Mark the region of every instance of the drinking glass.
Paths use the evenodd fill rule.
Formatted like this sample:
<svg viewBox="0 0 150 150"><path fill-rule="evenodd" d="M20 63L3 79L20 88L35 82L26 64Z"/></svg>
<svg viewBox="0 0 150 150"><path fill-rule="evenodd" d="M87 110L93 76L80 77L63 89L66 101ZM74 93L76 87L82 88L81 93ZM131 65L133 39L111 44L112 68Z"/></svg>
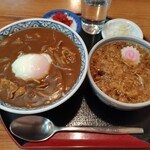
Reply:
<svg viewBox="0 0 150 150"><path fill-rule="evenodd" d="M102 29L105 23L105 22L107 15L108 9L111 3L111 0L81 0L81 14L82 28L84 31L90 34L96 34L100 33L100 32Z"/></svg>

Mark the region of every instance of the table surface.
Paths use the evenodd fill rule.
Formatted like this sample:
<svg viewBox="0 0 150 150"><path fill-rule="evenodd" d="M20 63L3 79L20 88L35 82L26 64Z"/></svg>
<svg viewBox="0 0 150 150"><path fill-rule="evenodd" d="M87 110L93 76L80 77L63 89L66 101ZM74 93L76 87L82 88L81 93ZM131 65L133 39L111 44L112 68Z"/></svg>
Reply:
<svg viewBox="0 0 150 150"><path fill-rule="evenodd" d="M36 17L40 17L47 12L54 9L67 9L74 12L75 13L80 13L80 0L17 0L0 0L0 28L1 28L10 23L23 19ZM112 3L108 13L108 16L112 18L125 18L133 21L140 26L143 32L145 37L148 39L150 38L150 10L149 8L150 4L150 0L112 0ZM9 136L5 129L0 120L0 149L3 150L19 150L19 149Z"/></svg>

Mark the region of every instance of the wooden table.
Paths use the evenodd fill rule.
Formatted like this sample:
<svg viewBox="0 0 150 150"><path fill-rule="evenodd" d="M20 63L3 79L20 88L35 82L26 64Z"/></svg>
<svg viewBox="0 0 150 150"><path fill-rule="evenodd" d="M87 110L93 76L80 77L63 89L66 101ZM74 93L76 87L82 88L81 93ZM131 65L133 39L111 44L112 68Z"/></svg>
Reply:
<svg viewBox="0 0 150 150"><path fill-rule="evenodd" d="M54 9L67 9L72 11L76 13L80 13L80 0L0 0L0 28L4 27L6 25L15 21L16 21L27 18L40 17L47 12ZM112 0L112 3L108 13L108 16L114 18L125 18L133 21L139 25L143 31L145 37L150 38L150 10L149 8L150 4L150 0ZM0 149L3 150L19 150L19 149L9 136L2 124L0 121Z"/></svg>

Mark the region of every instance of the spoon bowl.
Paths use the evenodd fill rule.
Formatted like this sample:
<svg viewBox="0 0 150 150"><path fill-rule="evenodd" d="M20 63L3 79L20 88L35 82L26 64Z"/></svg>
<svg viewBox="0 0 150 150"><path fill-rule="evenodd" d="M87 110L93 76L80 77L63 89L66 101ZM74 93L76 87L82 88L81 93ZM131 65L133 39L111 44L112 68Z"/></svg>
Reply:
<svg viewBox="0 0 150 150"><path fill-rule="evenodd" d="M45 140L51 136L53 135L54 127L53 123L49 120L47 118L35 116L23 116L25 117L21 117L13 121L10 126L10 131L16 136L22 139L21 137L23 137L23 139L28 141L29 140L33 140L40 141Z"/></svg>
<svg viewBox="0 0 150 150"><path fill-rule="evenodd" d="M58 127L53 124L53 122L48 119L41 116L32 115L30 116L25 116L15 119L10 125L10 130L12 134L19 138L27 141L36 142L43 141L48 139L53 136L56 132L65 131L72 131L97 133L110 134L133 134L142 133L144 132L142 128L128 127Z"/></svg>

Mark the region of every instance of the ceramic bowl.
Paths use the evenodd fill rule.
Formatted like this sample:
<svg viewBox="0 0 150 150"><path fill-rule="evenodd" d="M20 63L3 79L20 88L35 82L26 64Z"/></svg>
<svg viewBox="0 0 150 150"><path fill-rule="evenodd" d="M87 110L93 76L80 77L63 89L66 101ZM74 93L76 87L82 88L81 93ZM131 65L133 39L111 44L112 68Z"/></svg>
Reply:
<svg viewBox="0 0 150 150"><path fill-rule="evenodd" d="M130 36L139 38L143 39L143 33L141 29L137 24L130 20L121 18L117 18L115 19L109 20L105 25L102 31L102 37L105 38L113 37L118 36Z"/></svg>
<svg viewBox="0 0 150 150"><path fill-rule="evenodd" d="M52 109L60 105L69 99L79 88L84 80L85 77L87 72L88 64L88 55L86 47L83 41L77 32L76 32L66 25L63 24L59 22L53 21L55 20L50 20L42 18L33 18L29 19L26 19L15 22L4 27L0 29L0 39L10 35L18 31L30 28L35 28L39 27L46 28L50 28L62 32L72 40L78 48L81 56L81 67L79 76L76 82L72 88L66 93L64 97L61 98L55 102L46 106L34 108L22 108L14 107L2 101L0 101L0 109L13 113L22 114L32 114L44 112Z"/></svg>
<svg viewBox="0 0 150 150"><path fill-rule="evenodd" d="M62 9L58 9L50 11L46 13L41 17L48 19L55 20L56 20L61 22L65 24L66 24L66 21L65 20L68 19L66 20L71 20L72 22L70 26L69 27L73 29L75 31L79 33L81 30L81 19L74 13L68 10ZM53 15L54 17L57 13L58 15L58 13L65 15L65 16L62 16L63 17L62 19L61 16L60 16L57 17L57 19L53 19ZM64 18L65 17L66 19L64 20Z"/></svg>
<svg viewBox="0 0 150 150"><path fill-rule="evenodd" d="M119 101L111 97L105 93L99 88L98 87L94 81L92 76L91 73L90 66L88 69L88 76L90 84L95 94L101 101L108 105L117 109L124 110L133 110L142 108L150 105L150 100L144 102L134 103L128 103ZM149 50L150 50L150 43L149 43L146 41L139 38L127 37L110 37L112 38L107 38L100 41L94 45L89 54L89 67L91 63L91 59L94 52L99 48L105 44L116 41L124 41L131 42L135 44L140 45L144 47ZM117 69L114 71L118 71Z"/></svg>

